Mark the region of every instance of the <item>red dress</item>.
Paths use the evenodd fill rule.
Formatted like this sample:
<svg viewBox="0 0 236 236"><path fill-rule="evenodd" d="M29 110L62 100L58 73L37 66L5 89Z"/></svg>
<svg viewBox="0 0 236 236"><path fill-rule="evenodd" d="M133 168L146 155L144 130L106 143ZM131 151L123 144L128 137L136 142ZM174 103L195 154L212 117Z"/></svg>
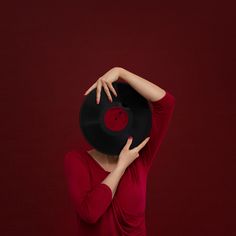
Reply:
<svg viewBox="0 0 236 236"><path fill-rule="evenodd" d="M133 161L123 174L117 187L114 197L112 199L112 191L108 185L101 183L110 172L104 170L100 164L83 148L71 150L65 154L64 165L69 194L74 207L78 225L78 236L146 236L145 214L146 202L146 185L147 175L152 163L156 156L163 139L168 129L169 123L171 119L175 103L175 97L166 90L166 94L159 100L154 102L150 102L152 110L152 127L150 133L150 138L147 144L140 150L138 158Z"/></svg>

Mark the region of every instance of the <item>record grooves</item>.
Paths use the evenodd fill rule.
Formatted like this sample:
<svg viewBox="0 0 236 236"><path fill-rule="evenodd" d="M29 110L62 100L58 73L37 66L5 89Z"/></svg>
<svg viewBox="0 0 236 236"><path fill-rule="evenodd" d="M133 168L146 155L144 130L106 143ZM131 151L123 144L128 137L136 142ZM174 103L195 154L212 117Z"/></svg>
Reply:
<svg viewBox="0 0 236 236"><path fill-rule="evenodd" d="M117 97L116 98L110 90L113 102L110 102L103 88L102 87L101 94L100 103L96 105L96 89L92 90L85 98L80 109L79 116L79 123L82 133L89 144L102 153L110 155L118 155L126 143L129 136L133 136L133 141L129 149L131 149L140 144L149 134L151 127L151 109L148 101L135 90L127 83L119 82L117 81L112 84L117 93Z"/></svg>

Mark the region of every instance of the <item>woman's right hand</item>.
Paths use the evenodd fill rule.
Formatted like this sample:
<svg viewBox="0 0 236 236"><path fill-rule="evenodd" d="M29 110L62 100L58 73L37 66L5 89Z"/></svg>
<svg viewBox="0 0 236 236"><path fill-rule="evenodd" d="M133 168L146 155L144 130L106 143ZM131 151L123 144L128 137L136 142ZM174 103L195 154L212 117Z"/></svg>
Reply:
<svg viewBox="0 0 236 236"><path fill-rule="evenodd" d="M128 138L126 143L125 145L121 151L119 155L118 164L117 162L117 167L122 169L126 170L127 167L139 156L139 152L146 144L149 141L150 137L148 137L142 141L139 145L132 149L129 149L131 144L133 140L132 136L131 138Z"/></svg>

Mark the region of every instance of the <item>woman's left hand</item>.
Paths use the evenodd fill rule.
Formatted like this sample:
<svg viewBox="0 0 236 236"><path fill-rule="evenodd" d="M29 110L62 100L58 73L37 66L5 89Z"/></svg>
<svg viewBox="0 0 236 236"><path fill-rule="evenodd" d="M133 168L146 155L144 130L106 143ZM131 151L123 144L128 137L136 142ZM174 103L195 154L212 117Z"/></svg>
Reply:
<svg viewBox="0 0 236 236"><path fill-rule="evenodd" d="M102 86L104 89L111 103L112 101L112 97L110 93L110 89L114 95L117 96L117 94L112 84L114 82L119 79L119 68L117 67L115 67L111 69L102 76L86 91L84 95L86 95L90 93L94 88L97 88L96 93L96 101L98 105L100 101L101 92Z"/></svg>

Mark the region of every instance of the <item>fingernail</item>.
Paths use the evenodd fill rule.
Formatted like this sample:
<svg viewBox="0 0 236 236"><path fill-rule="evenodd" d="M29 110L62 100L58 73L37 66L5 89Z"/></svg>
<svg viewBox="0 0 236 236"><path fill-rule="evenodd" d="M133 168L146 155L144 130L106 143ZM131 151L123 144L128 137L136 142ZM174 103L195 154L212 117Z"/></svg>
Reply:
<svg viewBox="0 0 236 236"><path fill-rule="evenodd" d="M127 138L131 139L134 137L130 136Z"/></svg>

